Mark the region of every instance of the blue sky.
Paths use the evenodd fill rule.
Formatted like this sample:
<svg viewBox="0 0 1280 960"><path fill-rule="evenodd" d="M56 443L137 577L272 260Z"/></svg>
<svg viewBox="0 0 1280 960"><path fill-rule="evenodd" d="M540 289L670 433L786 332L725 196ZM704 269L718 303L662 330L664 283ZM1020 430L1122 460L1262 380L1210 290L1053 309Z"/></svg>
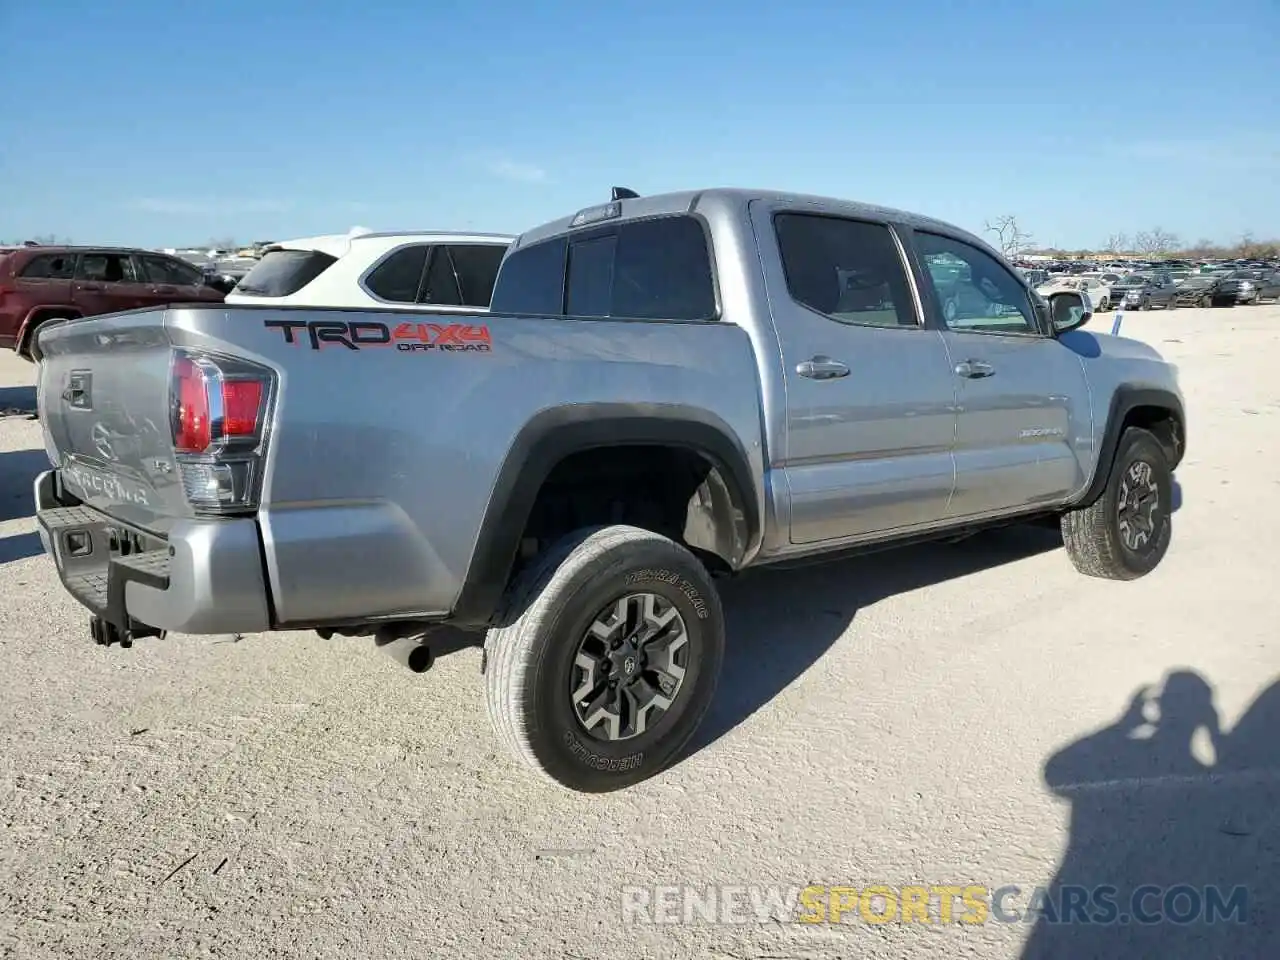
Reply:
<svg viewBox="0 0 1280 960"><path fill-rule="evenodd" d="M928 213L980 232L986 219L1012 212L1038 242L1076 248L1159 225L1189 240L1280 236L1280 1L1240 0L1221 5L1183 0L986 0L965 4L948 0L604 2L224 0L203 4L159 0L0 2L0 240L52 233L78 241L171 245L231 236L242 242L349 229L468 229L516 232L604 199L613 183L648 192L722 185L778 188L873 201Z"/></svg>

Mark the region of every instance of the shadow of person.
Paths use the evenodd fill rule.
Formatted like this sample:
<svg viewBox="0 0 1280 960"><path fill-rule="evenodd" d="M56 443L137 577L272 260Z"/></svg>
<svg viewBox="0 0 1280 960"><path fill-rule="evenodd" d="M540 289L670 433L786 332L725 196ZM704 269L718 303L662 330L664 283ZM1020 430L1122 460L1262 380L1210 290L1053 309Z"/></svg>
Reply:
<svg viewBox="0 0 1280 960"><path fill-rule="evenodd" d="M1023 950L1023 960L1053 958L1280 957L1280 918L1277 914L1277 862L1280 857L1280 821L1274 813L1280 800L1280 683L1258 699L1228 736L1222 735L1210 685L1196 672L1181 670L1168 674L1158 695L1150 688L1138 689L1119 721L1068 746L1047 760L1044 773L1047 786L1072 805L1068 846L1054 880L1021 919L1034 925ZM1039 895L1027 890L1024 904Z"/></svg>

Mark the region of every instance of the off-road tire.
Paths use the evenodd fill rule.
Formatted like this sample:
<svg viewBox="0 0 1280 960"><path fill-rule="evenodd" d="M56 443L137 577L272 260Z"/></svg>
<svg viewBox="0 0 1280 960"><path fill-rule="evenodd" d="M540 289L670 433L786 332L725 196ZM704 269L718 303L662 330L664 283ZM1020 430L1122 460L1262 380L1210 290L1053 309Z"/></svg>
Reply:
<svg viewBox="0 0 1280 960"><path fill-rule="evenodd" d="M724 621L718 594L704 566L687 549L656 533L630 526L617 525L580 530L566 537L533 561L509 590L498 624L486 635L484 663L487 707L497 735L508 751L546 777L570 789L583 792L605 792L626 787L659 773L676 757L699 726L714 694L724 650ZM684 624L689 649L680 690L654 725L626 740L600 739L587 730L576 712L572 692L574 655L601 611L625 596L650 593L676 609Z"/></svg>
<svg viewBox="0 0 1280 960"><path fill-rule="evenodd" d="M1161 562L1170 544L1173 497L1172 473L1165 450L1150 432L1132 426L1123 432L1104 491L1091 505L1064 514L1061 519L1061 529L1067 553L1078 571L1088 576L1117 580L1132 580L1147 574ZM1152 520L1153 530L1143 547L1135 549L1126 544L1121 531L1120 510L1123 486L1132 481L1131 472L1138 463L1148 464L1158 497Z"/></svg>

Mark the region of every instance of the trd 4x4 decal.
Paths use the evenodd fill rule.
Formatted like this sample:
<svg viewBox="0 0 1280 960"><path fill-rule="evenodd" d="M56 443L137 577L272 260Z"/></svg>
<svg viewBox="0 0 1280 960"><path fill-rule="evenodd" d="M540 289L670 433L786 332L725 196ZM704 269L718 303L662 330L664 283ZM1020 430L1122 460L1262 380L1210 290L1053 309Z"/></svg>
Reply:
<svg viewBox="0 0 1280 960"><path fill-rule="evenodd" d="M308 343L313 351L328 346L335 346L355 350L373 347L392 347L403 352L436 351L462 351L489 352L493 348L488 326L457 323L445 324L410 321L400 323L393 327L377 321L297 320L265 320L265 328L281 330L285 343L294 344Z"/></svg>

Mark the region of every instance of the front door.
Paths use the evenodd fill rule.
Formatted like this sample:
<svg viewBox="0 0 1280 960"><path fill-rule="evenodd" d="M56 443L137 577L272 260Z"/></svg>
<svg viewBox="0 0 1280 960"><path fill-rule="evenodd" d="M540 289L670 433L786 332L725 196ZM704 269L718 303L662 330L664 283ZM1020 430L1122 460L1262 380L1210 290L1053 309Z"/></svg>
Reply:
<svg viewBox="0 0 1280 960"><path fill-rule="evenodd" d="M143 294L145 305L160 305L207 299L207 290L204 286L202 273L195 266L164 256L143 254L138 256L139 270L139 279L145 282Z"/></svg>
<svg viewBox="0 0 1280 960"><path fill-rule="evenodd" d="M1083 462L1093 441L1088 389L1079 357L1043 329L1024 284L992 255L960 239L917 231L913 238L925 270L924 287L931 288L944 328L944 337L958 394L955 452L956 486L948 514L954 519L990 516L1064 502L1084 484Z"/></svg>
<svg viewBox="0 0 1280 960"><path fill-rule="evenodd" d="M755 203L752 214L765 266L766 288L783 361L786 403L785 475L790 497L790 542L797 544L867 540L934 524L944 518L955 478L951 450L955 427L955 385L940 332L924 328L897 237L887 223L812 214Z"/></svg>

